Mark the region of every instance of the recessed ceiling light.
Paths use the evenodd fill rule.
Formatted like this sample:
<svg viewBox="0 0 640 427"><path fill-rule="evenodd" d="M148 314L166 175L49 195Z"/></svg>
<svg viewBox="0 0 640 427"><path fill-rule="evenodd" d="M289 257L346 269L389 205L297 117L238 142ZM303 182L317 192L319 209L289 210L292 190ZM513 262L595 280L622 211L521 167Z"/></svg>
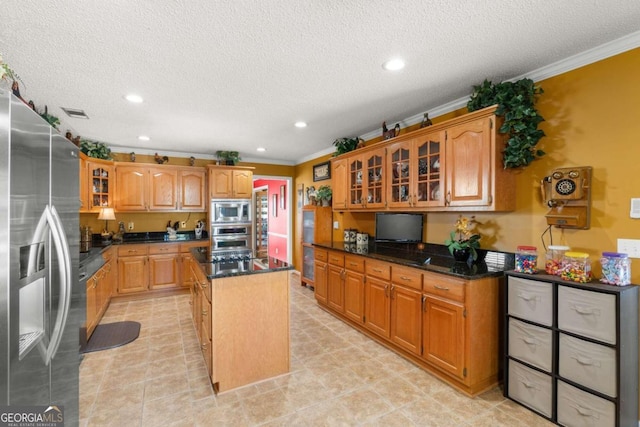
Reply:
<svg viewBox="0 0 640 427"><path fill-rule="evenodd" d="M262 147L258 147L256 150L259 152L266 152L266 148Z"/></svg>
<svg viewBox="0 0 640 427"><path fill-rule="evenodd" d="M405 63L402 59L396 58L387 61L383 63L382 67L386 70L391 71L395 71L403 69L405 65Z"/></svg>
<svg viewBox="0 0 640 427"><path fill-rule="evenodd" d="M140 141L149 141L150 139L150 137L145 135L142 135L138 136L138 138Z"/></svg>
<svg viewBox="0 0 640 427"><path fill-rule="evenodd" d="M129 94L125 96L125 98L126 100L132 103L141 103L143 102L143 98L141 96L134 94Z"/></svg>
<svg viewBox="0 0 640 427"><path fill-rule="evenodd" d="M307 127L307 123L302 121L299 121L295 123L294 126L298 128L303 128Z"/></svg>

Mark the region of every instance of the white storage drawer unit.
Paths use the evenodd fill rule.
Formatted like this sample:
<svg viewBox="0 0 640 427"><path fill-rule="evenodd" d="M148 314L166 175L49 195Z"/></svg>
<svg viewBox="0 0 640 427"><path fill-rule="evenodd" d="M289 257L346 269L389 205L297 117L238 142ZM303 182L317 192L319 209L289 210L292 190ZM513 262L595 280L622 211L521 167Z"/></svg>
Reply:
<svg viewBox="0 0 640 427"><path fill-rule="evenodd" d="M638 426L638 286L632 285L622 287L597 283L581 284L562 280L558 277L544 274L531 275L507 271L505 297L504 360L505 372L504 395L557 424L569 426L613 426L617 427Z"/></svg>

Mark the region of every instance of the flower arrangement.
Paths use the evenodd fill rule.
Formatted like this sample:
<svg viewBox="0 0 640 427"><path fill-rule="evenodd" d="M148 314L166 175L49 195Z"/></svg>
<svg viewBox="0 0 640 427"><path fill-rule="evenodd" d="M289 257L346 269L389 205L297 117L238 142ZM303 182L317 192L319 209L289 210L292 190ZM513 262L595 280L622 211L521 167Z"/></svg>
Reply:
<svg viewBox="0 0 640 427"><path fill-rule="evenodd" d="M12 79L10 80L14 82L17 81L21 81L20 77L14 72L12 68L10 68L8 64L3 62L2 54L0 52L0 80L5 80Z"/></svg>
<svg viewBox="0 0 640 427"><path fill-rule="evenodd" d="M455 229L450 234L450 238L445 240L445 244L453 256L455 251L465 250L469 251L474 261L477 260L478 256L476 249L480 248L479 241L481 237L479 234L474 232L475 224L479 223L475 219L475 215L468 218L461 215L455 223Z"/></svg>

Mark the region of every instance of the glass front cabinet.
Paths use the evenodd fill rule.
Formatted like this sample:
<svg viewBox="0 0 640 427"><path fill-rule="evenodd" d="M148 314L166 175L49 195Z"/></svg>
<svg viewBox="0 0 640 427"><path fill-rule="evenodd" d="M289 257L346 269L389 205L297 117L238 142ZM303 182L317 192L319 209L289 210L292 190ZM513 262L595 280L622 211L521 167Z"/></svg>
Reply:
<svg viewBox="0 0 640 427"><path fill-rule="evenodd" d="M331 243L332 237L332 212L331 207L323 207L310 205L303 207L302 215L302 285L314 286L314 243Z"/></svg>

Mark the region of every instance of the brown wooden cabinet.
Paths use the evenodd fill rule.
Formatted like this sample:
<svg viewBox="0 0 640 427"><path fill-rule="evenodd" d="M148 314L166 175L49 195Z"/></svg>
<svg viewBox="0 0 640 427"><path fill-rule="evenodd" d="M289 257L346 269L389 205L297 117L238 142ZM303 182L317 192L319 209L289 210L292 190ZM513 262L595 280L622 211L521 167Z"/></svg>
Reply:
<svg viewBox="0 0 640 427"><path fill-rule="evenodd" d="M390 311L390 337L391 341L408 351L417 355L421 355L422 349L421 341L422 335L422 329L421 325L422 319L422 274L419 270L403 266L391 265L391 272L392 270L390 297L391 306Z"/></svg>
<svg viewBox="0 0 640 427"><path fill-rule="evenodd" d="M313 244L323 242L332 242L332 211L331 207L325 207L309 205L303 207L302 216L302 237L301 241L303 258L302 259L301 283L314 287L315 279L315 258L314 254L315 250Z"/></svg>
<svg viewBox="0 0 640 427"><path fill-rule="evenodd" d="M87 280L86 287L86 334L87 339L91 336L96 327L100 322L109 304L111 297L112 287L114 282L115 272L112 248L108 248L102 255L106 263L91 277Z"/></svg>
<svg viewBox="0 0 640 427"><path fill-rule="evenodd" d="M88 195L88 212L99 212L102 207L113 207L113 200L115 183L114 176L114 169L113 162L99 159L88 158L86 162Z"/></svg>
<svg viewBox="0 0 640 427"><path fill-rule="evenodd" d="M348 175L347 164L347 158L343 158L332 161L332 181L333 185L332 190L332 208L335 210L343 210L347 209L348 187L347 179Z"/></svg>
<svg viewBox="0 0 640 427"><path fill-rule="evenodd" d="M464 364L464 337L465 326L464 309L462 304L426 295L424 299L423 328L423 339L424 357L427 361L460 378L464 378L465 373Z"/></svg>
<svg viewBox="0 0 640 427"><path fill-rule="evenodd" d="M329 251L328 254L327 290L327 305L331 308L341 313L344 312L344 255L339 252Z"/></svg>
<svg viewBox="0 0 640 427"><path fill-rule="evenodd" d="M203 248L209 246L209 240L195 240L197 241L183 242L179 243L179 269L180 285L186 288L190 288L196 280L190 264L193 259L190 250L197 247Z"/></svg>
<svg viewBox="0 0 640 427"><path fill-rule="evenodd" d="M367 259L365 263L366 280L365 289L365 318L364 325L371 331L385 338L389 338L390 334L391 319L390 308L391 310L390 299L391 284L390 282L391 276L389 264L381 261Z"/></svg>
<svg viewBox="0 0 640 427"><path fill-rule="evenodd" d="M87 161L88 157L83 153L79 151L79 185L80 213L90 212L89 186L88 181L88 170Z"/></svg>
<svg viewBox="0 0 640 427"><path fill-rule="evenodd" d="M126 245L118 247L118 258L117 262L118 266L118 294L123 294L147 291L149 284L149 274L147 248L147 244L137 244L135 245Z"/></svg>
<svg viewBox="0 0 640 427"><path fill-rule="evenodd" d="M515 209L515 176L513 171L504 169L501 161L506 138L498 132L502 119L495 115L495 106L468 114L425 128L345 154L331 161L333 171L344 169L345 178L336 179L334 174L334 210L370 210L471 211L509 211ZM378 158L383 158L384 169L383 178L375 182ZM385 194L377 204L377 192L379 188ZM343 195L347 198L345 204L341 202Z"/></svg>
<svg viewBox="0 0 640 427"><path fill-rule="evenodd" d="M135 165L118 165L116 169L116 179L118 183L118 190L115 199L115 209L120 212L133 211L148 211L147 193L148 183L147 169L143 167Z"/></svg>
<svg viewBox="0 0 640 427"><path fill-rule="evenodd" d="M326 250L315 248L314 253L314 294L317 301L321 304L325 305L327 304L328 268L328 254Z"/></svg>
<svg viewBox="0 0 640 427"><path fill-rule="evenodd" d="M207 185L206 173L206 169L202 168L183 168L178 170L179 196L178 210L183 211L205 212L208 208Z"/></svg>
<svg viewBox="0 0 640 427"><path fill-rule="evenodd" d="M365 282L364 267L364 258L351 255L345 255L344 280L344 313L346 317L360 324L364 324L364 303L365 293L364 286Z"/></svg>
<svg viewBox="0 0 640 427"><path fill-rule="evenodd" d="M147 170L148 177L146 193L147 193L147 206L149 211L174 211L178 210L178 170L172 168L160 167L152 167Z"/></svg>
<svg viewBox="0 0 640 427"><path fill-rule="evenodd" d="M173 243L165 244L158 243L154 244L150 244L148 248L149 271L150 275L149 290L174 288L179 286L179 261L180 257L179 252L179 245Z"/></svg>
<svg viewBox="0 0 640 427"><path fill-rule="evenodd" d="M209 180L209 194L210 198L233 198L248 199L252 197L253 187L253 171L247 168L228 166L208 166Z"/></svg>

